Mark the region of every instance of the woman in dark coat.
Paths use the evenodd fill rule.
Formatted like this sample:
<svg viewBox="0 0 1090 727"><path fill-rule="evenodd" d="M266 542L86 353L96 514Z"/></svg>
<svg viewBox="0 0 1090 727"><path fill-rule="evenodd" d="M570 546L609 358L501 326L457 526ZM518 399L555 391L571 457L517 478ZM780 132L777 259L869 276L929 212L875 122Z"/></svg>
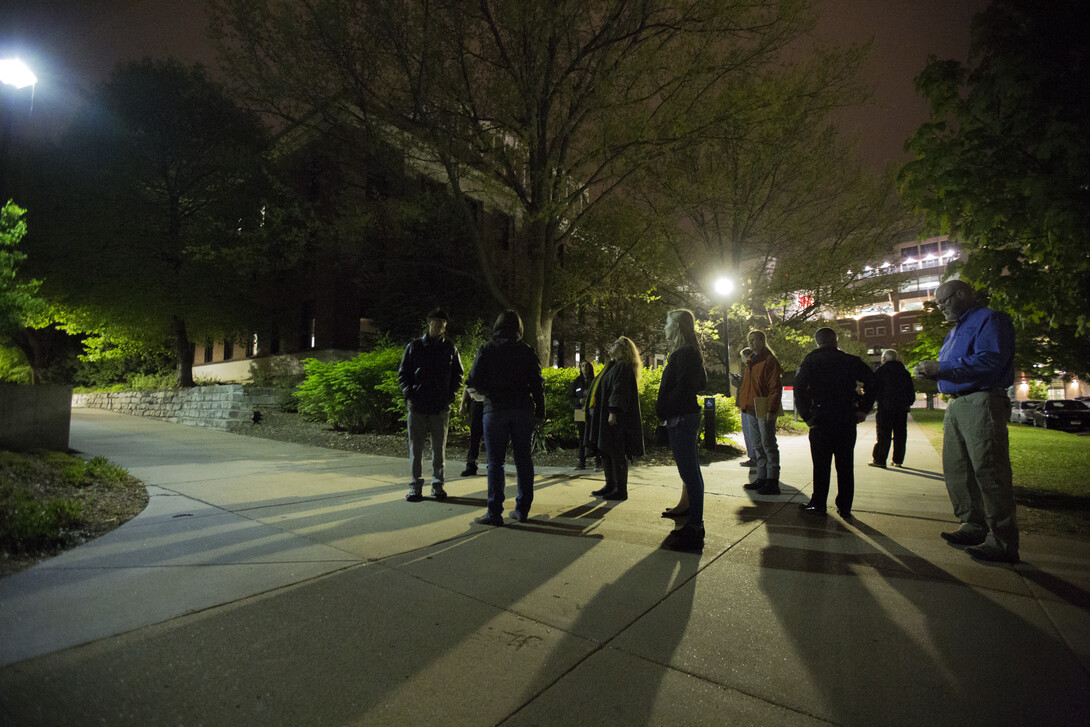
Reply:
<svg viewBox="0 0 1090 727"><path fill-rule="evenodd" d="M578 464L577 469L585 469L587 449L586 442L586 399L595 377L594 366L590 361L584 360L579 367L580 374L573 381L569 388L569 396L574 413L578 439Z"/></svg>
<svg viewBox="0 0 1090 727"><path fill-rule="evenodd" d="M628 466L629 458L644 455L644 447L638 385L642 367L638 350L629 338L620 336L608 350L613 363L602 379L596 392L598 405L590 434L602 459L606 483L604 488L591 493L607 500L627 500Z"/></svg>
<svg viewBox="0 0 1090 727"><path fill-rule="evenodd" d="M671 532L662 546L674 550L693 551L702 550L704 541L703 512L704 484L700 467L697 442L702 411L696 395L707 387L707 376L700 347L695 332L695 320L691 311L680 309L668 314L664 333L671 351L661 380L656 407L657 415L668 427L670 445L681 478L688 494L688 520L685 526Z"/></svg>

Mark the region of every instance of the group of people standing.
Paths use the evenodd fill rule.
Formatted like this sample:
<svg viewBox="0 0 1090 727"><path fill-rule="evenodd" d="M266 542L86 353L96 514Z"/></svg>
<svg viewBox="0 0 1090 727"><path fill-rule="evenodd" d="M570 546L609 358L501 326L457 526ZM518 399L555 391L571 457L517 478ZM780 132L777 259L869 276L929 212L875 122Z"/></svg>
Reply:
<svg viewBox="0 0 1090 727"><path fill-rule="evenodd" d="M941 285L935 296L946 317L957 324L947 337L937 361L922 361L916 375L938 379L940 392L951 396L944 426L943 469L949 495L962 527L941 537L982 560L1018 563L1018 542L1006 431L1007 387L1013 383L1013 329L1007 316L977 304L971 286L956 280ZM826 326L815 333L816 349L806 356L795 375L795 410L808 425L813 472L813 494L799 509L806 516L826 517L832 466L837 474L836 510L846 520L853 519L855 430L878 401L877 436L870 465L884 469L892 442L892 465L904 466L908 411L916 396L911 376L893 351L886 351L877 372L860 359L839 349L836 331ZM518 488L511 519L526 521L533 501L532 436L536 422L544 421L545 403L541 366L533 349L522 341L523 323L515 311L507 310L496 319L491 340L481 347L467 378L461 406L470 414L471 441L465 476L476 475L480 440L483 435L487 457L488 511L475 522L488 525L503 525L504 467L508 445L514 454ZM590 494L611 501L627 500L629 460L645 453L639 387L641 356L633 341L622 335L609 347L609 361L599 373L585 360L570 390L579 437L579 469L592 454L604 473L605 485ZM662 547L697 552L704 545L704 483L697 455L702 412L697 395L707 388L707 376L691 310L678 309L668 313L664 333L670 351L657 396L656 415L664 426L683 487L679 503L661 514L666 518L685 518L684 524L670 533ZM423 500L422 450L429 435L433 452L431 490L434 499L444 500L444 456L449 410L461 385L463 368L455 346L445 338L447 315L438 309L428 315L428 333L407 345L397 376L408 405L411 481L407 501ZM782 410L783 371L763 332L752 331L742 352L743 374L734 378L748 458L743 464L757 473L745 488L766 495L780 494L780 462L775 423Z"/></svg>

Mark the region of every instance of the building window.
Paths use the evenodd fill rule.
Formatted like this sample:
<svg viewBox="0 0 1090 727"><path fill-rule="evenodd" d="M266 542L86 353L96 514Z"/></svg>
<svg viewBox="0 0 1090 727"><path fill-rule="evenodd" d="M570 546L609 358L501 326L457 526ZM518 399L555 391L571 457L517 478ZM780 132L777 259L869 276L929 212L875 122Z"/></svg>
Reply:
<svg viewBox="0 0 1090 727"><path fill-rule="evenodd" d="M203 348L203 362L208 363L212 362L213 358L213 342L209 339L204 342Z"/></svg>
<svg viewBox="0 0 1090 727"><path fill-rule="evenodd" d="M909 334L911 331L911 324L900 324L900 332L903 334Z"/></svg>
<svg viewBox="0 0 1090 727"><path fill-rule="evenodd" d="M872 337L874 334L874 329L869 327L864 329L864 337Z"/></svg>
<svg viewBox="0 0 1090 727"><path fill-rule="evenodd" d="M886 328L883 326L881 326L876 328L875 332L877 336L884 336L886 333Z"/></svg>
<svg viewBox="0 0 1090 727"><path fill-rule="evenodd" d="M223 346L223 360L228 361L232 359L234 354L233 347L233 341L226 339Z"/></svg>

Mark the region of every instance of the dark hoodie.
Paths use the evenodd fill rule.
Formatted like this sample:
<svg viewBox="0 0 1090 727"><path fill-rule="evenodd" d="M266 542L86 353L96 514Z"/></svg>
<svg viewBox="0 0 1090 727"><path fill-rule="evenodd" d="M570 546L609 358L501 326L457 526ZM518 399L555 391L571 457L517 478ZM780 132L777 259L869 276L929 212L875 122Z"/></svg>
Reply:
<svg viewBox="0 0 1090 727"><path fill-rule="evenodd" d="M532 409L537 418L545 418L544 387L540 364L533 349L521 341L517 329L499 329L494 332L492 339L481 347L470 371L466 384L485 396L485 413L497 410Z"/></svg>

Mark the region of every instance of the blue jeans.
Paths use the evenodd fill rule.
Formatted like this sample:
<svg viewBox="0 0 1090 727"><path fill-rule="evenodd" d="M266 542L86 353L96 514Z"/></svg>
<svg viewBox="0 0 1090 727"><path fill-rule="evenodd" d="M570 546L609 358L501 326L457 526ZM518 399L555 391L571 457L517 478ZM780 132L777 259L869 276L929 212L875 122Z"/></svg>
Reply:
<svg viewBox="0 0 1090 727"><path fill-rule="evenodd" d="M510 441L515 462L518 487L515 509L527 516L533 499L534 468L532 460L531 441L534 424L533 411L528 409L486 411L483 418L485 447L487 459L488 510L491 515L502 516L505 493L505 464L508 442Z"/></svg>
<svg viewBox="0 0 1090 727"><path fill-rule="evenodd" d="M689 510L687 525L698 528L703 528L703 515L704 483L700 467L698 452L698 434L702 417L700 411L682 416L676 425L668 427L670 446L681 478L688 494Z"/></svg>
<svg viewBox="0 0 1090 727"><path fill-rule="evenodd" d="M776 419L769 420L753 417L753 423L755 427L753 431L753 441L756 454L757 474L758 479L766 479L779 480L780 466L778 444L776 434Z"/></svg>
<svg viewBox="0 0 1090 727"><path fill-rule="evenodd" d="M747 458L756 462L756 453L754 445L754 437L757 426L756 419L753 415L743 411L740 412L743 436L746 450Z"/></svg>

